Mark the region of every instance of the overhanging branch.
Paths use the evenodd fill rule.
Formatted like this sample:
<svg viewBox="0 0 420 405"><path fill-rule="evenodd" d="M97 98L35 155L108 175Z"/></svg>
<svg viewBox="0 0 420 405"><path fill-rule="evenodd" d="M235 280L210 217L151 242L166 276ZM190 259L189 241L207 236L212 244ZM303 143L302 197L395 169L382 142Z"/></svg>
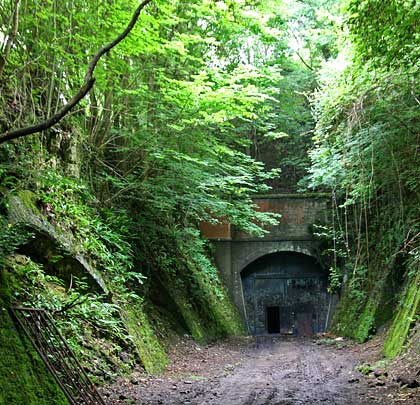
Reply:
<svg viewBox="0 0 420 405"><path fill-rule="evenodd" d="M56 113L40 123L30 126L14 130L8 131L0 135L0 144L7 141L43 131L51 127L57 123L75 106L85 97L94 84L95 80L93 74L98 62L103 55L108 52L123 40L131 31L134 27L143 8L153 0L144 0L136 9L126 29L117 37L112 41L100 49L92 58L88 66L83 85L73 97Z"/></svg>

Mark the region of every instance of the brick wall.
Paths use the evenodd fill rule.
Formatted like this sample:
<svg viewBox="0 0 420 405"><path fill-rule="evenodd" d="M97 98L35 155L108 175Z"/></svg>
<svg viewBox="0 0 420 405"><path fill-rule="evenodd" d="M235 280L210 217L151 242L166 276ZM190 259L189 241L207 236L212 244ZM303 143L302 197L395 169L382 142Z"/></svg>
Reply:
<svg viewBox="0 0 420 405"><path fill-rule="evenodd" d="M208 223L203 221L200 225L201 234L205 237L209 239L218 240L231 240L231 225L226 222L222 222L215 224Z"/></svg>
<svg viewBox="0 0 420 405"><path fill-rule="evenodd" d="M254 201L258 206L261 211L278 213L282 215L278 225L266 228L270 233L265 236L264 239L282 239L286 240L291 239L306 239L311 237L310 230L310 226L320 217L324 215L327 204L327 198L294 197L274 196L276 197L255 198ZM201 223L200 228L203 236L209 239L222 240L227 240L231 239L236 240L253 239L252 237L232 227L227 223L222 221L221 223L217 224Z"/></svg>
<svg viewBox="0 0 420 405"><path fill-rule="evenodd" d="M310 227L320 216L325 215L325 211L327 204L327 200L318 198L276 197L271 198L262 198L254 199L254 201L260 208L264 212L273 212L281 214L278 225L266 228L270 233L266 235L264 239L299 239L301 238L306 239L311 237ZM250 239L249 235L233 230L233 239L237 240Z"/></svg>

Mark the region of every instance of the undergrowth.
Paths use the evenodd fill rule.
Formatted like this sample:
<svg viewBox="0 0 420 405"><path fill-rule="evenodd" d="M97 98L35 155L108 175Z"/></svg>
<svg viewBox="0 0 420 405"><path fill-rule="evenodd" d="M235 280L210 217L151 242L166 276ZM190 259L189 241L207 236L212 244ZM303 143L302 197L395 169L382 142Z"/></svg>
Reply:
<svg viewBox="0 0 420 405"><path fill-rule="evenodd" d="M128 354L132 349L132 343L120 318L120 307L106 300L106 296L97 293L89 292L89 286L84 282L75 278L71 287L66 289L62 280L57 277L45 274L41 265L34 262L28 257L20 255L14 255L5 260L5 279L13 303L28 307L33 307L45 309L51 313L60 331L65 337L71 348L94 380L98 382L126 372L135 364L135 358ZM123 351L127 353L125 361L120 360L120 356Z"/></svg>
<svg viewBox="0 0 420 405"><path fill-rule="evenodd" d="M24 255L11 253L30 240L30 227L26 229L27 237L20 240L19 232L4 235L4 245L8 244L7 240L16 236L16 241L5 254L8 271L7 275L13 291L13 300L22 304L46 309L52 312L59 328L77 355L96 381L127 371L135 365L137 355L148 372L158 373L169 363L164 348L158 338L160 319L165 324L167 316L162 312L156 312L152 323L148 318L147 307L143 305L144 298L152 299L156 292L148 289L154 279L160 278L167 293L177 308L168 305L167 314L173 313L169 328L179 329L178 325L184 325L187 333L191 334L196 340L201 341L242 333L241 322L222 285L216 268L209 259L206 245L201 239L198 231L190 227L181 228L165 224L157 227L153 215L149 224L137 219L121 208L117 210L101 208L101 204L90 192L88 186L81 181L66 177L56 171L40 171L37 184L31 186L33 193L20 191L16 195L29 207L33 215L45 218L61 235L69 240L68 252L48 254L48 271L39 263ZM99 293L85 280L72 276L64 282L54 270L68 253L72 256L81 255L98 271L105 281L107 293ZM167 337L160 335L161 340Z"/></svg>

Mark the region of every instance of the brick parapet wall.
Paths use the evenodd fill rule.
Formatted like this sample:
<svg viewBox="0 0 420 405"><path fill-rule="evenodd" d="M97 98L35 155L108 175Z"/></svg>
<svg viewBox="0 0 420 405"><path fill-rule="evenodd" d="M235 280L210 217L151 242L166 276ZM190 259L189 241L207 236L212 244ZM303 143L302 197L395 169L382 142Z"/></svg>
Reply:
<svg viewBox="0 0 420 405"><path fill-rule="evenodd" d="M310 228L318 219L325 218L328 201L325 195L321 197L288 195L277 195L273 196L269 196L254 198L254 202L262 212L272 212L281 214L278 225L272 226L265 229L270 232L264 236L264 240L275 240L280 239L284 240L305 239L311 239L311 233ZM221 223L215 224L202 223L200 227L203 236L212 240L253 240L254 238L247 234L237 230L224 221L219 222Z"/></svg>

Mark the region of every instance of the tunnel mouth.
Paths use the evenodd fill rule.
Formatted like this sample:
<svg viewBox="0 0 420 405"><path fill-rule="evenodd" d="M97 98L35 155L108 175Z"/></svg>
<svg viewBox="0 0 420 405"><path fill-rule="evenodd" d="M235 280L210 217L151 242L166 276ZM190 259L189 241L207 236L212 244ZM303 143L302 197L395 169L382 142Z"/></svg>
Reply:
<svg viewBox="0 0 420 405"><path fill-rule="evenodd" d="M309 336L325 331L327 327L331 313L331 297L327 290L328 284L328 274L314 257L296 252L279 252L261 257L244 268L241 274L245 313L249 334L254 335L270 335L274 334L302 336Z"/></svg>

